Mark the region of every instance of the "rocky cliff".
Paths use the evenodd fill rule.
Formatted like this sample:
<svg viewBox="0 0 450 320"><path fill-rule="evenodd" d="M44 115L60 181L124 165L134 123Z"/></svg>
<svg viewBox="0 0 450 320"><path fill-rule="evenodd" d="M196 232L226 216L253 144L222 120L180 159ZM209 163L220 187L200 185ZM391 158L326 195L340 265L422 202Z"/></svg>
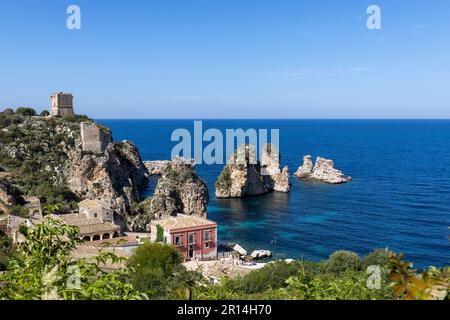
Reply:
<svg viewBox="0 0 450 320"><path fill-rule="evenodd" d="M92 199L100 199L112 204L115 209L125 217L130 210L131 204L140 200L140 190L145 187L148 182L146 176L147 170L144 165L136 146L129 141L111 143L107 146L104 153L100 154L84 153L77 149L71 155L65 165L65 175L70 189L78 194L82 194L83 198Z"/></svg>
<svg viewBox="0 0 450 320"><path fill-rule="evenodd" d="M352 180L352 178L343 174L342 171L335 169L333 160L317 157L315 165L313 168L312 162L312 158L310 155L306 155L303 160L303 165L299 167L297 171L294 175L299 178L307 180L313 180L322 182L330 184L340 184L348 182Z"/></svg>
<svg viewBox="0 0 450 320"><path fill-rule="evenodd" d="M227 164L218 178L215 185L216 189L215 193L217 198L232 198L259 195L274 191L286 192L290 192L289 172L287 167L280 171L280 156L278 151L272 150L270 144L262 154L261 158L261 162L257 161L256 152L256 148L251 145L243 145L237 149L233 156L229 160Z"/></svg>
<svg viewBox="0 0 450 320"><path fill-rule="evenodd" d="M164 216L175 215L179 213L206 217L207 213L207 207L209 200L209 193L206 184L196 175L194 163L180 158L176 158L171 161L165 162L160 171L158 171L160 175L154 194L152 197L144 201L138 210L141 214L131 221L131 228L136 230L145 231L149 222L153 219L159 219Z"/></svg>
<svg viewBox="0 0 450 320"><path fill-rule="evenodd" d="M147 170L144 165L137 149L132 143L127 141L110 143L103 153L83 152L80 129L80 122L93 121L84 116L78 116L65 118L53 117L27 117L9 112L0 114L0 164L6 171L14 173L17 179L15 185L23 195L31 195L40 197L46 203L62 203L68 209L76 207L76 202L83 199L101 199L113 205L119 215L125 219L130 212L130 208L133 202L139 201L139 191L147 182L146 174ZM100 127L103 131L108 129Z"/></svg>

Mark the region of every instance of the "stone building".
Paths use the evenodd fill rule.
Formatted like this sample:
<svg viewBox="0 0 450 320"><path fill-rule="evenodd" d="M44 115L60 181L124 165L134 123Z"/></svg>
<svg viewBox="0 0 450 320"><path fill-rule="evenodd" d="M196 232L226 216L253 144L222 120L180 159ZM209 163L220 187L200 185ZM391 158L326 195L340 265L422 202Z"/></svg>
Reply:
<svg viewBox="0 0 450 320"><path fill-rule="evenodd" d="M109 205L99 200L84 200L78 204L79 208L79 212L77 213L57 215L57 217L62 219L67 224L78 227L80 232L80 238L86 241L96 241L121 237L121 230L120 226L115 224L113 211Z"/></svg>
<svg viewBox="0 0 450 320"><path fill-rule="evenodd" d="M109 205L102 201L98 200L84 200L78 203L79 213L86 214L87 218L91 219L92 218L100 218L102 222L109 222L114 223L114 212Z"/></svg>
<svg viewBox="0 0 450 320"><path fill-rule="evenodd" d="M32 220L27 218L18 217L18 216L9 215L8 218L7 229L7 233L10 237L12 239L13 243L21 243L25 241L25 238L19 231L20 226L23 225L29 228L33 226L34 225Z"/></svg>
<svg viewBox="0 0 450 320"><path fill-rule="evenodd" d="M87 151L97 153L103 153L108 145L112 142L112 136L110 132L103 128L92 122L82 122L80 125L83 151Z"/></svg>
<svg viewBox="0 0 450 320"><path fill-rule="evenodd" d="M69 93L66 93L61 92L57 93L54 93L51 97L51 109L50 116L59 116L63 117L68 116L72 116L74 115L73 104L73 95Z"/></svg>

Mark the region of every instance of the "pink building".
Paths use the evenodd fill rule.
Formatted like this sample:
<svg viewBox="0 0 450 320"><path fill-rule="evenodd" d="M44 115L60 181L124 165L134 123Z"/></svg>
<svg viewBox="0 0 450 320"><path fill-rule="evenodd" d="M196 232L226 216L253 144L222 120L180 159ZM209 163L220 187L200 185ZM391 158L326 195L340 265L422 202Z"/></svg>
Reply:
<svg viewBox="0 0 450 320"><path fill-rule="evenodd" d="M162 228L163 232L162 236L165 243L171 244L178 248L185 260L197 259L201 260L208 259L213 259L217 257L217 224L214 222L201 217L179 214L178 215L152 221L151 226L151 240L156 242L158 235L158 225Z"/></svg>

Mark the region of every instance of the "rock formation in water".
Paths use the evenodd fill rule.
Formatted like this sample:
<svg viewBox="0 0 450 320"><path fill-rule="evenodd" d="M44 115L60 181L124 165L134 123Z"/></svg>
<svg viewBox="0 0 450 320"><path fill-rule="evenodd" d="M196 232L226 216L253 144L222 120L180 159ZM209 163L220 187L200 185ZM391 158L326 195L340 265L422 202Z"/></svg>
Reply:
<svg viewBox="0 0 450 320"><path fill-rule="evenodd" d="M216 189L215 193L217 198L235 198L249 196L260 195L274 191L286 192L290 192L290 177L287 167L280 171L280 156L278 150L272 150L271 144L266 147L261 157L261 162L257 161L256 152L256 148L251 145L243 145L237 149L233 156L229 160L227 164L218 178L215 185Z"/></svg>
<svg viewBox="0 0 450 320"><path fill-rule="evenodd" d="M309 177L313 172L313 164L311 155L305 155L303 159L303 165L299 167L296 173L294 174L296 177L304 179Z"/></svg>
<svg viewBox="0 0 450 320"><path fill-rule="evenodd" d="M274 191L287 193L290 192L291 183L290 182L290 175L287 165L280 171L280 154L278 150L276 150L274 146L269 144L263 151L261 157L261 173L269 176L270 189L273 189Z"/></svg>
<svg viewBox="0 0 450 320"><path fill-rule="evenodd" d="M295 174L296 177L307 180L313 180L322 182L330 184L340 184L348 182L352 180L352 178L343 174L342 171L338 170L334 168L334 162L331 160L318 157L315 164L313 169L312 162L312 158L310 155L306 155L302 166L300 166Z"/></svg>
<svg viewBox="0 0 450 320"><path fill-rule="evenodd" d="M187 161L181 158L175 158L164 166L160 172L161 176L158 181L154 194L149 200L149 205L146 211L147 221L154 219L159 219L164 216L175 215L179 213L189 215L193 215L206 217L207 211L207 205L209 201L209 193L206 184L199 178L195 172L195 166L193 161ZM139 217L136 223L142 225Z"/></svg>
<svg viewBox="0 0 450 320"><path fill-rule="evenodd" d="M271 251L267 250L255 250L251 253L251 257L256 260L256 259L260 259L265 258L273 256L272 255Z"/></svg>

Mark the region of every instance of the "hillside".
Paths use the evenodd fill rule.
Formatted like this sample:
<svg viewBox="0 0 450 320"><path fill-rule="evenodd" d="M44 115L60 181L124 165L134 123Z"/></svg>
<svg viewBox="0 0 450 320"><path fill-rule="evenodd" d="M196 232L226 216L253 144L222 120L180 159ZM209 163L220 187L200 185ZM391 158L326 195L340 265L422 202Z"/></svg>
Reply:
<svg viewBox="0 0 450 320"><path fill-rule="evenodd" d="M146 170L139 153L134 144L128 141L114 142L109 143L103 152L96 153L89 151L83 151L83 146L80 127L81 122L94 122L86 116L56 117L33 116L25 112L19 113L8 109L0 114L0 209L7 211L13 210L23 202L22 196L38 196L44 205L63 204L61 211L68 211L76 209L78 201L85 199L101 199L111 204L121 218L126 221L130 220L130 209L133 203L139 201L139 190L147 185ZM109 129L98 126L102 133L110 135Z"/></svg>

